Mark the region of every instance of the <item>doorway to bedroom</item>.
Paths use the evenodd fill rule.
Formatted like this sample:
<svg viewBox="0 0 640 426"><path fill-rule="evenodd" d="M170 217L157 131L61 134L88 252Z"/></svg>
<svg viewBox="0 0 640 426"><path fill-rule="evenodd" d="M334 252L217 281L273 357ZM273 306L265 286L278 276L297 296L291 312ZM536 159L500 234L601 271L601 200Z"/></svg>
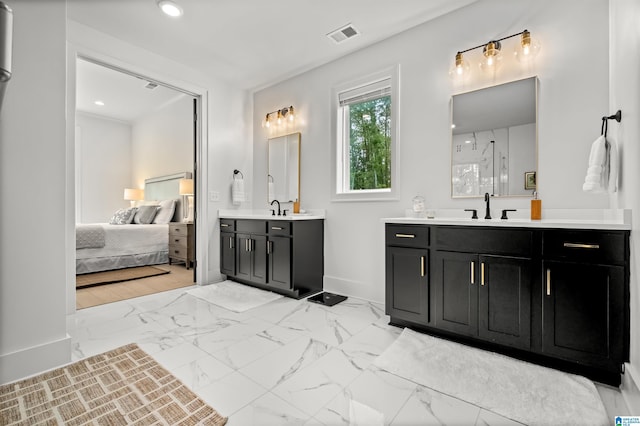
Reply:
<svg viewBox="0 0 640 426"><path fill-rule="evenodd" d="M109 65L78 57L76 61L75 191L76 241L76 305L77 309L195 284L195 258L196 224L194 220L196 175L194 169L198 131L197 115L199 99L195 95Z"/></svg>

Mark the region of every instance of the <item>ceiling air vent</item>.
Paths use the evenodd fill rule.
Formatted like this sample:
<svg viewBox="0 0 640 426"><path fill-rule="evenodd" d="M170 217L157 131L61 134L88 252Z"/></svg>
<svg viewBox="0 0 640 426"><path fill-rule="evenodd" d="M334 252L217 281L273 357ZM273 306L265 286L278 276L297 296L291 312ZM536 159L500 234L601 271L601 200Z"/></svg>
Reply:
<svg viewBox="0 0 640 426"><path fill-rule="evenodd" d="M158 87L158 84L151 82L148 81L145 85L144 87L148 89L152 90Z"/></svg>
<svg viewBox="0 0 640 426"><path fill-rule="evenodd" d="M354 37L360 34L357 29L355 29L350 23L338 29L327 34L327 36L331 39L336 43L340 43L346 40Z"/></svg>

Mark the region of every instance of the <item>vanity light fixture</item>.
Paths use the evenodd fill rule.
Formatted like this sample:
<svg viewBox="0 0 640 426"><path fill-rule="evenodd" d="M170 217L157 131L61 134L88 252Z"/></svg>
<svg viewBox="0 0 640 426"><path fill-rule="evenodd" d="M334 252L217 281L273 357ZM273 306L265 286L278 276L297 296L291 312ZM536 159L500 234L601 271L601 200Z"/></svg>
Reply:
<svg viewBox="0 0 640 426"><path fill-rule="evenodd" d="M174 18L179 17L183 15L183 9L179 5L172 1L168 0L162 0L158 2L158 6L162 11L164 13L169 16Z"/></svg>
<svg viewBox="0 0 640 426"><path fill-rule="evenodd" d="M268 128L275 124L277 126L282 125L286 121L293 122L295 118L294 107L290 106L288 107L284 107L278 110L267 113L263 122L261 126Z"/></svg>
<svg viewBox="0 0 640 426"><path fill-rule="evenodd" d="M470 67L468 61L464 59L463 54L478 49L482 48L482 58L480 64L480 68L484 71L495 71L502 61L502 41L515 37L520 36L520 41L514 50L514 55L518 61L527 61L537 55L540 49L540 43L531 37L531 33L525 29L524 31L495 40L491 40L485 44L480 45L467 49L459 51L456 54L454 63L449 72L450 77L456 79L462 78L469 74Z"/></svg>

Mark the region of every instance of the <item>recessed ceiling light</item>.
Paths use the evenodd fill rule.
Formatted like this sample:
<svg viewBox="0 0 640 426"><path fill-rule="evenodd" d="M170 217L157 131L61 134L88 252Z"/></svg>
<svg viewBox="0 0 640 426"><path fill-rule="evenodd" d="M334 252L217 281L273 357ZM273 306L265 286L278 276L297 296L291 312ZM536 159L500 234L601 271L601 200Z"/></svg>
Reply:
<svg viewBox="0 0 640 426"><path fill-rule="evenodd" d="M100 106L104 106L105 104L104 102L100 100L96 100L94 103L95 105Z"/></svg>
<svg viewBox="0 0 640 426"><path fill-rule="evenodd" d="M163 12L167 15L173 17L178 17L183 15L183 9L178 5L172 1L168 0L162 0L158 2L158 5Z"/></svg>

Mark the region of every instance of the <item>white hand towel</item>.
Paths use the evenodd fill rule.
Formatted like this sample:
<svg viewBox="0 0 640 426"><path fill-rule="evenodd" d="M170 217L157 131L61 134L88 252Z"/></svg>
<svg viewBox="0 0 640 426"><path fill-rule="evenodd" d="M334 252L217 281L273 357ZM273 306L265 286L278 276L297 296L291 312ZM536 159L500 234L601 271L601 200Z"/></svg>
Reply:
<svg viewBox="0 0 640 426"><path fill-rule="evenodd" d="M602 192L606 190L607 182L607 176L608 156L607 145L605 137L601 135L593 142L590 153L587 172L583 186L583 191L588 192Z"/></svg>
<svg viewBox="0 0 640 426"><path fill-rule="evenodd" d="M232 187L232 201L233 205L239 205L245 201L244 183L243 179L234 179Z"/></svg>
<svg viewBox="0 0 640 426"><path fill-rule="evenodd" d="M610 144L609 147L609 165L608 184L607 189L609 193L617 192L618 180L618 154L616 140L611 138L606 141Z"/></svg>

